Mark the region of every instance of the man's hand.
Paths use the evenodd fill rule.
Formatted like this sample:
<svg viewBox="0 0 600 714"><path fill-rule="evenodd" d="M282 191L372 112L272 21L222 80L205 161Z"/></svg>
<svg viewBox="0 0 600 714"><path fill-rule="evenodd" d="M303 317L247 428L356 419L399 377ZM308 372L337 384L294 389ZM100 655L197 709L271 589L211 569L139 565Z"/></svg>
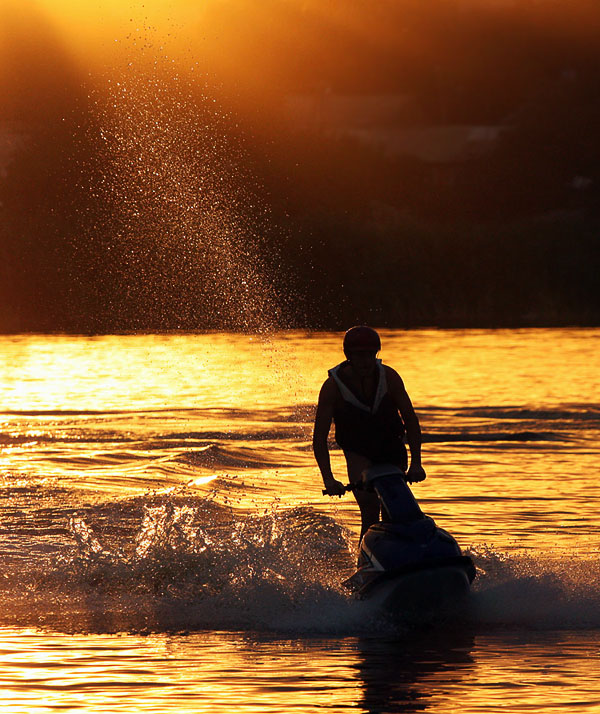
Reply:
<svg viewBox="0 0 600 714"><path fill-rule="evenodd" d="M329 479L324 482L325 489L324 490L324 494L331 496L338 496L340 497L345 494L346 489L343 483L334 479Z"/></svg>
<svg viewBox="0 0 600 714"><path fill-rule="evenodd" d="M409 483L420 482L426 479L426 473L421 465L415 465L411 464L406 474L406 479Z"/></svg>

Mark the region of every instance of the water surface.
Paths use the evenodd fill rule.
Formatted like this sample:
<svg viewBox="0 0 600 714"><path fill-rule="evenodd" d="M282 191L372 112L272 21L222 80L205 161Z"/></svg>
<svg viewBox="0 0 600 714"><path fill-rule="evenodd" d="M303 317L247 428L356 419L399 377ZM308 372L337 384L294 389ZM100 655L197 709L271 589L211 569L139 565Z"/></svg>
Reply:
<svg viewBox="0 0 600 714"><path fill-rule="evenodd" d="M350 600L338 583L351 569L360 524L351 498L326 500L310 448L311 424L317 393L328 368L341 361L340 335L290 332L267 337L239 335L12 336L0 339L0 546L2 569L0 584L0 671L6 704L15 712L43 712L61 708L86 711L365 711L552 711L559 708L596 709L600 690L595 674L600 643L598 542L599 330L383 331L383 359L400 371L422 422L427 480L413 489L422 506L474 556L479 571L470 605L460 622L446 622L424 629L409 623L391 625L363 604ZM343 478L343 457L333 449L334 471Z"/></svg>

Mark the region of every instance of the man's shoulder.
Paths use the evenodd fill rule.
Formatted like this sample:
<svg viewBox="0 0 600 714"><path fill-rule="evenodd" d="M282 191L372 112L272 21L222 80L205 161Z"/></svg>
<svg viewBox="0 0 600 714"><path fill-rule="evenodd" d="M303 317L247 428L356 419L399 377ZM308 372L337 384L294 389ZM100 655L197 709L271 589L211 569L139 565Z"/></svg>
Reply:
<svg viewBox="0 0 600 714"><path fill-rule="evenodd" d="M400 375L396 370L389 366L384 364L383 366L385 371L387 381L390 386L397 386L403 388L404 384L402 379Z"/></svg>
<svg viewBox="0 0 600 714"><path fill-rule="evenodd" d="M321 387L318 398L317 414L331 414L335 408L337 397L337 393L338 391L334 381L331 377L328 377Z"/></svg>
<svg viewBox="0 0 600 714"><path fill-rule="evenodd" d="M401 379L400 375L399 374L395 369L390 366L386 364L382 364L383 367L386 373L386 376Z"/></svg>
<svg viewBox="0 0 600 714"><path fill-rule="evenodd" d="M337 391L335 380L330 375L324 382L321 388L320 395L321 397L333 396Z"/></svg>

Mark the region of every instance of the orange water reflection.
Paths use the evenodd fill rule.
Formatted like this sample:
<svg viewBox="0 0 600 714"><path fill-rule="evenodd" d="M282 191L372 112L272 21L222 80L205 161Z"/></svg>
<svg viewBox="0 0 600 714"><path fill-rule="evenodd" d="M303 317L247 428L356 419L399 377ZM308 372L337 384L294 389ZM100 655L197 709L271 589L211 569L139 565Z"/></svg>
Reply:
<svg viewBox="0 0 600 714"><path fill-rule="evenodd" d="M233 334L114 336L92 338L61 336L3 337L0 357L4 378L0 391L5 409L124 409L162 407L170 405L216 407L280 406L292 403L313 403L327 369L342 359L340 334L285 332L268 338ZM600 389L600 374L598 352L599 331L592 329L540 329L532 330L443 330L382 331L383 343L382 358L402 374L416 405L472 406L499 405L549 406L591 402Z"/></svg>
<svg viewBox="0 0 600 714"><path fill-rule="evenodd" d="M330 501L321 497L321 483L309 449L313 405L327 369L342 359L339 334L289 332L267 337L228 334L83 337L35 336L3 338L0 355L3 378L0 395L5 430L13 436L1 451L5 472L25 472L40 479L53 478L89 490L118 492L121 497L154 489L176 488L216 474L246 486L229 495L231 502L247 509L266 508L277 498L282 506L308 504L331 513L353 529L357 528L356 509L350 499ZM424 461L430 478L413 489L425 508L465 544L490 543L499 548L577 549L595 553L600 515L596 478L598 418L572 422L594 408L600 388L600 331L586 329L542 330L383 331L383 360L400 370L421 419L425 436ZM69 439L67 445L44 444L44 433ZM339 451L333 451L334 469L342 477L345 468ZM112 434L130 434L131 442L111 444ZM89 430L105 439L90 446L85 437ZM215 484L197 482L195 489L213 488ZM525 440L510 440L517 431Z"/></svg>
<svg viewBox="0 0 600 714"><path fill-rule="evenodd" d="M593 711L600 699L596 673L597 629L585 629L587 621L597 622L597 560L600 514L597 479L599 330L449 331L383 331L383 358L401 372L421 418L425 436L424 461L430 477L413 488L425 510L466 545L476 546L480 566L499 569L501 575L473 596L479 624L452 631L445 627L429 635L400 632L392 636L360 637L346 633L339 608L323 609L307 621L321 633L300 630L294 608L288 618L295 628L291 635L211 632L184 634L80 634L127 629L128 607L143 610L145 600L113 601L92 588L78 599L65 582L56 604L24 599L27 614L5 622L41 622L79 631L68 635L24 629L0 629L2 703L9 712L87 711L310 712L544 712L578 703L583 711ZM340 335L290 333L265 338L229 334L97 337L37 336L5 337L0 340L1 464L3 557L18 556L15 535L44 554L67 544L66 520L70 512L89 502L111 505L110 515L133 521L131 507L140 493L166 498L213 493L215 501L256 515L308 505L358 532L357 509L350 499L325 500L310 449L312 407L327 368L341 360ZM202 613L199 621L219 623L223 614ZM343 475L343 456L333 451L334 470ZM4 609L20 600L0 590ZM160 607L169 603L151 599L160 631ZM510 566L510 577L502 579L503 562ZM59 614L65 598L72 610ZM241 612L257 604L240 602ZM211 610L210 598L197 606ZM301 606L310 613L310 596Z"/></svg>
<svg viewBox="0 0 600 714"><path fill-rule="evenodd" d="M348 710L377 713L408 712L543 712L570 708L575 701L581 711L592 711L599 696L595 658L587 656L598 644L591 633L505 633L477 635L414 636L404 639L340 637L297 639L262 638L240 633L218 633L172 636L166 635L76 635L68 637L33 631L2 630L0 676L5 684L2 704L15 714L61 710L93 712L229 712L235 710L251 714L267 711L340 714Z"/></svg>

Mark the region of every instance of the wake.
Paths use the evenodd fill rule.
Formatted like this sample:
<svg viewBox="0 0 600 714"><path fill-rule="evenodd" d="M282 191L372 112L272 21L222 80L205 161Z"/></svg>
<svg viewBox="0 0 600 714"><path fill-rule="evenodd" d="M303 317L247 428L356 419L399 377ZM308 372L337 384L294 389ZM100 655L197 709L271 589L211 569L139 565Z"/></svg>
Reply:
<svg viewBox="0 0 600 714"><path fill-rule="evenodd" d="M424 623L413 623L373 610L369 603L354 600L339 583L354 570L353 535L329 516L308 507L284 508L275 503L269 511L248 514L206 498L170 495L102 505L71 516L69 527L72 543L39 572L34 568L5 577L0 586L0 624L35 626L64 631L139 632L165 632L199 630L259 631L302 635L317 634L355 635L400 633ZM501 628L523 630L600 629L600 565L594 561L501 553L489 547L475 547L470 551L479 572L466 608L450 620L428 624L443 631L460 629L477 632Z"/></svg>

